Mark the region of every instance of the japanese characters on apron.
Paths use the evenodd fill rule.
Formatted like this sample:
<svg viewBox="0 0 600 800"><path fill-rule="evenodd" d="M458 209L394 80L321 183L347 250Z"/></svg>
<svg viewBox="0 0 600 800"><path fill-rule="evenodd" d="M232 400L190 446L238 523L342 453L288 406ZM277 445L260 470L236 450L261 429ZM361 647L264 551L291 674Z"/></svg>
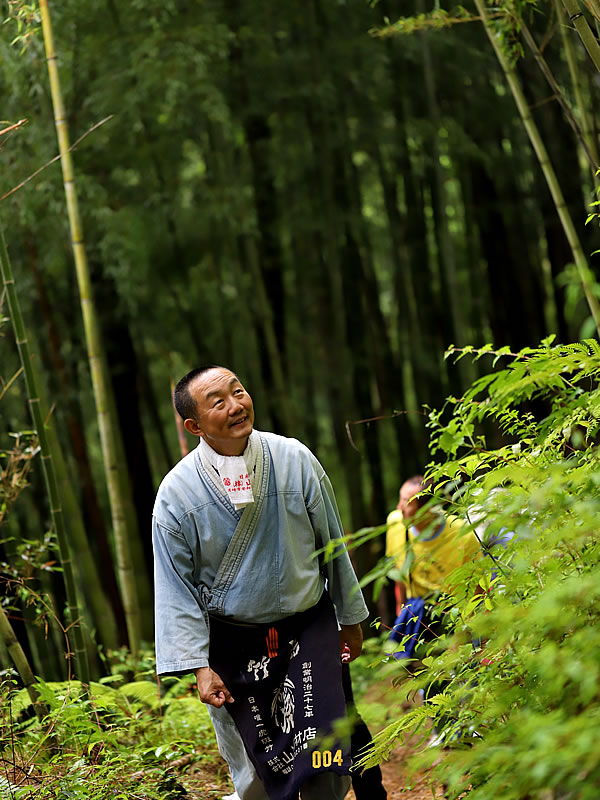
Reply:
<svg viewBox="0 0 600 800"><path fill-rule="evenodd" d="M244 510L211 588L202 587L202 597L210 617L210 666L221 677L234 699L226 708L236 724L249 756L271 800L288 800L296 798L301 785L318 772L326 770L348 775L351 764L349 741L334 740L330 735L336 721L346 717L346 706L342 685L338 630L334 609L327 592L314 607L269 624L238 623L219 616L224 604L224 598L237 573L260 516L269 476L270 460L268 451L258 460L255 502Z"/></svg>
<svg viewBox="0 0 600 800"><path fill-rule="evenodd" d="M323 736L331 732L335 721L346 717L346 706L342 688L337 623L330 598L325 592L316 606L270 625L240 625L211 617L210 667L220 675L235 701L225 706L236 724L251 760L271 800L289 800L296 797L303 783L320 771L332 771L348 775L351 763L349 742L332 741L330 736L324 744Z"/></svg>

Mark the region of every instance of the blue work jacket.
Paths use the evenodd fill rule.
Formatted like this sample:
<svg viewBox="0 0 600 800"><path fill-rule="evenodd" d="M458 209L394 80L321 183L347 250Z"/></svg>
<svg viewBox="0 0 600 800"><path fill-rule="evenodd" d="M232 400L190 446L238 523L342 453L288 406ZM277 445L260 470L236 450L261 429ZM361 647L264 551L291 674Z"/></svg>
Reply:
<svg viewBox="0 0 600 800"><path fill-rule="evenodd" d="M276 621L317 604L327 583L339 624L356 624L369 615L346 549L324 567L314 553L328 542L344 535L332 487L322 466L308 448L297 440L258 431L264 457L259 460L254 503L239 511L215 487L202 464L198 448L183 458L165 477L158 490L153 513L153 536L155 571L155 636L158 674L186 673L208 665L209 613L242 622L261 623Z"/></svg>

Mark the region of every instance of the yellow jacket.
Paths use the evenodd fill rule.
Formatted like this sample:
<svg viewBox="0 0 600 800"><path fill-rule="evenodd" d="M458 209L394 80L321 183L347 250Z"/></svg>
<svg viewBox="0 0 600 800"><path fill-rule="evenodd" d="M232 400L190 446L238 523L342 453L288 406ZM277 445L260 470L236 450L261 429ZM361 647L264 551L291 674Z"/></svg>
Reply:
<svg viewBox="0 0 600 800"><path fill-rule="evenodd" d="M408 596L424 596L432 592L442 590L445 579L453 570L464 564L477 558L481 551L479 541L473 531L463 531L464 521L454 516L442 517L439 527L425 539L413 526L409 526L408 536L414 559L410 571L410 581L406 582ZM394 557L397 569L403 568L406 556L406 527L400 510L394 510L387 517L388 528L386 538L386 555Z"/></svg>

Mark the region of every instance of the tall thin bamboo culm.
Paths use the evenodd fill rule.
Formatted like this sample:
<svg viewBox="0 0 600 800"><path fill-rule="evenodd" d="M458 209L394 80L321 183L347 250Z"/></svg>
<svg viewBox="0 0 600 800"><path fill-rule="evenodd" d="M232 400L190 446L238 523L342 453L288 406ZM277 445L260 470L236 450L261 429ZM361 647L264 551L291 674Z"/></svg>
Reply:
<svg viewBox="0 0 600 800"><path fill-rule="evenodd" d="M69 616L69 622L72 626L76 655L75 672L84 684L89 685L89 667L80 622L80 614L71 556L58 489L58 485L46 427L47 412L41 408L37 370L32 357L16 291L16 287L2 229L0 227L0 267L10 315L24 375L30 410L41 450L41 461L49 500L52 523L56 534L65 586Z"/></svg>
<svg viewBox="0 0 600 800"><path fill-rule="evenodd" d="M507 58L491 25L484 0L475 0L475 4L482 20L486 31L503 71L527 133L544 175L561 223L571 249L579 278L598 334L600 337L600 307L590 285L590 270L577 233L566 204L560 185L541 136L533 118L515 71Z"/></svg>
<svg viewBox="0 0 600 800"><path fill-rule="evenodd" d="M0 637L3 641L25 688L29 695L36 715L41 722L49 712L48 707L40 700L40 696L36 686L35 676L24 652L15 634L9 619L4 609L0 607Z"/></svg>
<svg viewBox="0 0 600 800"><path fill-rule="evenodd" d="M582 42L597 70L600 71L600 45L591 29L579 4L578 0L563 0L563 4L570 20L579 35Z"/></svg>
<svg viewBox="0 0 600 800"><path fill-rule="evenodd" d="M138 536L137 530L130 529L134 521L130 518L128 527L127 503L131 505L128 480L118 456L120 431L111 411L114 407L110 383L107 377L106 360L96 311L93 300L90 277L79 210L69 138L48 4L47 0L40 0L41 19L61 162L83 319L87 350L99 428L113 527L120 585L125 613L130 649L135 654L139 653L140 639L140 611L134 572L128 540Z"/></svg>

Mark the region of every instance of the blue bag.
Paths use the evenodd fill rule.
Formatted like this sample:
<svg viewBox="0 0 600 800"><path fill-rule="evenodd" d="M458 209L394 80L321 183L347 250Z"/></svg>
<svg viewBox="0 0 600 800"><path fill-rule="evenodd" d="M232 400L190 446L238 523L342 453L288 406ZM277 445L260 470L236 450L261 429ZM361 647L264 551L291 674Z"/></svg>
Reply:
<svg viewBox="0 0 600 800"><path fill-rule="evenodd" d="M399 644L407 636L411 637L404 642L404 652L394 652L395 659L414 658L414 652L425 611L425 600L421 597L412 597L407 599L393 626L389 639Z"/></svg>

